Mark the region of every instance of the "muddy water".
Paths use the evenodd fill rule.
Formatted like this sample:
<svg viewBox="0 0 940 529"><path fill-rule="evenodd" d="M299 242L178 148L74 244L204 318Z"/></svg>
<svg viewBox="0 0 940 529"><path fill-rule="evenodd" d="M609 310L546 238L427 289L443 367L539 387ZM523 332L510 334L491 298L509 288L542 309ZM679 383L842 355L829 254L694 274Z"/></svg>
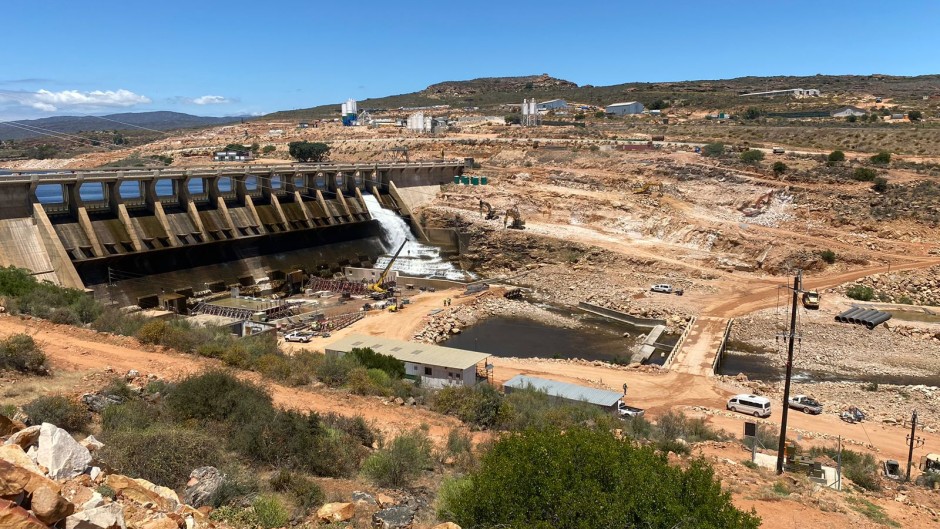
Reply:
<svg viewBox="0 0 940 529"><path fill-rule="evenodd" d="M630 359L637 334L633 332L625 338L623 333L634 331L621 324L615 324L596 317L581 317L581 326L577 328L558 327L527 318L496 316L484 320L466 329L462 333L447 340L443 345L493 354L498 356L526 358L576 358L626 364ZM666 358L656 356L650 363L662 363ZM664 337L661 342L668 343L669 337Z"/></svg>
<svg viewBox="0 0 940 529"><path fill-rule="evenodd" d="M740 373L746 374L750 380L754 380L772 382L783 381L785 376L785 369L776 365L775 358L771 358L771 354L764 355L729 351L724 357L717 374L734 376ZM824 382L835 382L839 381L904 385L921 385L940 386L940 375L930 376L912 376L871 374L867 373L845 374L820 371L793 369L793 380L801 383Z"/></svg>

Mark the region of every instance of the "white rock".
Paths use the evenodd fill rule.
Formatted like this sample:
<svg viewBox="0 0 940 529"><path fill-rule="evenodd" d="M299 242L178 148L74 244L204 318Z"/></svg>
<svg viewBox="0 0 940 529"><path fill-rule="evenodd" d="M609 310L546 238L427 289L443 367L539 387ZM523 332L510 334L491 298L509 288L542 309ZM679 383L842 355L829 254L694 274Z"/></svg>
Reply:
<svg viewBox="0 0 940 529"><path fill-rule="evenodd" d="M93 492L92 497L81 506L81 510L85 511L94 509L104 505L104 499L102 495L97 492Z"/></svg>
<svg viewBox="0 0 940 529"><path fill-rule="evenodd" d="M48 469L48 476L53 479L69 479L81 474L93 460L89 450L74 440L67 431L49 423L43 423L41 427L37 460L38 464Z"/></svg>
<svg viewBox="0 0 940 529"><path fill-rule="evenodd" d="M120 504L112 503L107 505L80 512L67 517L65 521L65 529L126 529L122 508Z"/></svg>

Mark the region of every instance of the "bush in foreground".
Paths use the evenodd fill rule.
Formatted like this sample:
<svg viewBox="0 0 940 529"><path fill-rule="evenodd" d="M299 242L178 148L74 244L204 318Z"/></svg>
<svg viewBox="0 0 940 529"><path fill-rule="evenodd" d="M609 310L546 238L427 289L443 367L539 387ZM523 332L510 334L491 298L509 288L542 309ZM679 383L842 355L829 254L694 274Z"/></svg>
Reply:
<svg viewBox="0 0 940 529"><path fill-rule="evenodd" d="M50 423L70 432L84 431L90 420L90 416L84 406L63 396L56 395L40 396L24 406L23 410L29 418L32 424Z"/></svg>
<svg viewBox="0 0 940 529"><path fill-rule="evenodd" d="M45 354L41 350L32 337L26 334L14 334L0 342L0 370L7 369L18 371L22 373L43 375L49 373Z"/></svg>
<svg viewBox="0 0 940 529"><path fill-rule="evenodd" d="M393 440L389 446L371 455L363 464L363 473L378 485L382 487L401 487L409 484L420 475L422 471L431 467L431 452L432 444L426 432L418 430L401 434Z"/></svg>
<svg viewBox="0 0 940 529"><path fill-rule="evenodd" d="M620 440L608 431L575 428L563 432L555 429L531 430L501 438L483 457L479 469L465 478L447 483L439 495L439 515L464 527L504 527L546 529L550 528L625 527L673 528L679 521L703 529L757 529L761 521L755 514L742 512L733 506L730 494L723 491L710 466L700 460L692 461L685 469L669 465L665 456L649 447L638 447L628 440Z"/></svg>
<svg viewBox="0 0 940 529"><path fill-rule="evenodd" d="M862 301L871 301L874 297L874 290L870 287L862 285L854 285L846 290L846 296L850 298Z"/></svg>
<svg viewBox="0 0 940 529"><path fill-rule="evenodd" d="M101 451L100 457L118 471L131 477L142 478L160 485L176 488L186 483L192 470L201 466L219 466L224 459L220 450L218 439L206 432L172 425L162 425L143 430L122 430L103 435L105 446Z"/></svg>
<svg viewBox="0 0 940 529"><path fill-rule="evenodd" d="M740 160L745 163L751 164L755 164L759 162L764 159L764 154L762 151L754 149L750 149L740 154Z"/></svg>

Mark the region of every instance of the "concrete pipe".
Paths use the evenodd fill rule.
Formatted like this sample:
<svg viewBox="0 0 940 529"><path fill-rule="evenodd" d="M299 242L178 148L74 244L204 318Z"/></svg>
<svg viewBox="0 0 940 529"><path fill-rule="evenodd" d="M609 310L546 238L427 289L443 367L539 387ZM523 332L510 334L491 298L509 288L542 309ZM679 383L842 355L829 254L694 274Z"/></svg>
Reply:
<svg viewBox="0 0 940 529"><path fill-rule="evenodd" d="M849 322L848 318L854 315L865 311L866 309L859 308L855 307L857 308L852 308L837 315L835 318L836 321L844 323L848 323Z"/></svg>
<svg viewBox="0 0 940 529"><path fill-rule="evenodd" d="M881 311L877 311L873 314L869 315L863 315L864 317L859 318L859 323L866 326L876 318L877 318L884 313Z"/></svg>
<svg viewBox="0 0 940 529"><path fill-rule="evenodd" d="M856 324L862 324L870 318L876 315L880 311L874 310L867 310L857 314L849 318L849 322Z"/></svg>
<svg viewBox="0 0 940 529"><path fill-rule="evenodd" d="M870 330L879 325L889 320L892 316L888 313L882 312L881 314L869 320L865 325Z"/></svg>

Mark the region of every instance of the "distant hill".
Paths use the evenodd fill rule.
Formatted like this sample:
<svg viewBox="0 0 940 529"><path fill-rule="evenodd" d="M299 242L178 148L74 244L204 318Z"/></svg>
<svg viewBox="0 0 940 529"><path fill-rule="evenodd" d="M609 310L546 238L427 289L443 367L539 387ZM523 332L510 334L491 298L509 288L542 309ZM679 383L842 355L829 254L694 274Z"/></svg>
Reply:
<svg viewBox="0 0 940 529"><path fill-rule="evenodd" d="M869 94L895 99L894 104L912 103L924 96L940 96L940 75L906 77L875 74L869 75L824 75L802 76L746 77L723 80L704 80L673 82L629 83L607 86L580 85L544 74L537 76L484 78L464 81L450 81L437 83L419 92L361 100L358 105L360 109L392 109L446 104L456 108L471 106L493 108L505 103L521 103L523 98L535 98L540 101L562 97L568 101L600 106L616 102L638 100L648 106L656 100L680 100L686 106L714 109L727 108L755 101L740 99L739 95L747 92L794 88L817 88L826 96L836 95ZM340 103L302 109L282 111L266 115L261 119L311 119L339 116ZM812 106L813 100L804 100L804 104Z"/></svg>
<svg viewBox="0 0 940 529"><path fill-rule="evenodd" d="M73 133L87 131L117 130L132 129L136 126L160 131L218 125L242 121L242 117L205 117L169 111L157 111L155 112L127 113L112 114L99 117L89 116L60 116L11 122L16 125L40 128L40 132L52 131L66 133ZM0 140L38 138L43 134L0 123Z"/></svg>

